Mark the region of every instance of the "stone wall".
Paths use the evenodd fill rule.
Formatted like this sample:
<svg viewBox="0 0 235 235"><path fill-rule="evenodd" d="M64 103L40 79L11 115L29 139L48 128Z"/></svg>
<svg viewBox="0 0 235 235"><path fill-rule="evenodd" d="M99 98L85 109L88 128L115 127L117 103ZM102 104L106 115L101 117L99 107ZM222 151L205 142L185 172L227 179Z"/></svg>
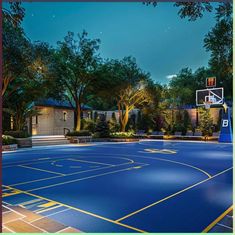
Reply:
<svg viewBox="0 0 235 235"><path fill-rule="evenodd" d="M64 128L68 128L72 131L74 127L74 114L73 110L69 109L64 109L52 107L37 107L37 110L41 113L37 117L33 117L32 120L32 135L63 135L64 133Z"/></svg>
<svg viewBox="0 0 235 235"><path fill-rule="evenodd" d="M74 111L70 109L62 109L54 108L54 121L53 134L56 135L63 135L64 133L64 128L68 129L71 131L73 131L74 127Z"/></svg>

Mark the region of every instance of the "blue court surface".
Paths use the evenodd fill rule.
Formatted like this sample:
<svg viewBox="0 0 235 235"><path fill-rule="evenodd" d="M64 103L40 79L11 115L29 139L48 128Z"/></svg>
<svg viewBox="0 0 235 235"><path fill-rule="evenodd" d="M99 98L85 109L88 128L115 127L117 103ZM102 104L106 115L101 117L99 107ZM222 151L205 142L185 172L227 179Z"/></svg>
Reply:
<svg viewBox="0 0 235 235"><path fill-rule="evenodd" d="M40 147L16 151L3 154L3 203L22 206L41 215L49 217L66 225L74 227L84 232L197 232L208 231L215 220L232 207L232 175L233 171L232 150L232 144L226 144L203 142L190 142L162 141L143 141L132 143L93 143L82 146L71 145Z"/></svg>

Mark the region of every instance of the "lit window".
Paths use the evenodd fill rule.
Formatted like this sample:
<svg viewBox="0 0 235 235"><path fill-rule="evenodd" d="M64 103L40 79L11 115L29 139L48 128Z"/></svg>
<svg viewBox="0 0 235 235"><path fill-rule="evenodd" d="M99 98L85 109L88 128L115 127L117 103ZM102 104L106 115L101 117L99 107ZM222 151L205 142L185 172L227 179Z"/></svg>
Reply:
<svg viewBox="0 0 235 235"><path fill-rule="evenodd" d="M67 112L65 110L63 113L63 121L66 121L67 119Z"/></svg>

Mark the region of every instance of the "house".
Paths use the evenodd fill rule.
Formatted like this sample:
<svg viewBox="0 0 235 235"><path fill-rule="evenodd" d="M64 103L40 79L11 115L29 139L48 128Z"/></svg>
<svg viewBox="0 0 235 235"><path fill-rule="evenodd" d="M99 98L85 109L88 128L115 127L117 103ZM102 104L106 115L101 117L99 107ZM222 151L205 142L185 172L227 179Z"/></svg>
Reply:
<svg viewBox="0 0 235 235"><path fill-rule="evenodd" d="M69 131L73 131L74 127L74 109L69 102L65 101L60 101L56 100L49 98L51 99L44 99L34 102L34 108L39 111L39 115L33 117L29 120L27 125L29 132L33 135L63 135ZM82 111L84 117L89 117L91 108L85 105L82 105Z"/></svg>

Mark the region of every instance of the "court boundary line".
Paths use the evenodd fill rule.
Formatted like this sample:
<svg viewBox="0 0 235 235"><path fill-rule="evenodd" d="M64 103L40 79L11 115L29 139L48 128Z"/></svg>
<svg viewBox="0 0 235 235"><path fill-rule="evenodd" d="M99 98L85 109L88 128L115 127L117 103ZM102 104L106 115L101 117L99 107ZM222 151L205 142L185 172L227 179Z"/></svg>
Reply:
<svg viewBox="0 0 235 235"><path fill-rule="evenodd" d="M48 170L46 170L39 168L33 167L22 165L18 165L18 167L21 167L30 169L38 171L47 172L47 173L56 174L62 176L66 176L66 174L61 173Z"/></svg>
<svg viewBox="0 0 235 235"><path fill-rule="evenodd" d="M7 168L8 168L20 165L28 165L35 164L35 162L37 163L41 163L50 162L54 160L64 160L68 158L63 157L61 158L56 158L52 159L54 158L52 157L47 160L40 160L41 158L29 160L28 161L26 160L19 161L17 162L13 162L8 164L2 165L2 169ZM52 160L49 160L50 159Z"/></svg>
<svg viewBox="0 0 235 235"><path fill-rule="evenodd" d="M138 142L137 143L141 144L141 142L162 142L183 143L185 142L190 143L206 144L214 144L218 145L216 144L223 145L233 145L233 143L224 143L216 141L206 141L200 140L202 141L198 140L199 141L195 140L175 140L159 139L160 140L154 139L145 140L147 139L142 139Z"/></svg>
<svg viewBox="0 0 235 235"><path fill-rule="evenodd" d="M201 172L205 174L210 178L212 177L209 173L200 168L193 165L177 161L167 159L155 157L149 157L141 156L137 156L137 157L149 159L155 159L157 160L169 162L182 165L192 168ZM141 152L144 153L146 152Z"/></svg>
<svg viewBox="0 0 235 235"><path fill-rule="evenodd" d="M21 193L29 195L34 197L44 199L42 200L52 201L57 203L68 208L75 210L88 215L95 217L108 222L119 225L123 227L125 227L133 230L138 232L145 233L146 233L146 231L133 227L129 225L118 222L117 222L114 220L98 215L91 212L86 211L69 205L44 197L31 193L27 191L22 190L18 190L22 192ZM11 189L17 189L12 187L10 187L12 186L2 185Z"/></svg>
<svg viewBox="0 0 235 235"><path fill-rule="evenodd" d="M68 208L55 212L52 213L47 215L42 215L40 214L42 216L47 217L57 214L61 213L68 210L72 210L69 208ZM32 221L33 222L37 221L43 218L39 218ZM62 207L65 207L61 205L59 205ZM37 214L38 214L40 213L34 212Z"/></svg>
<svg viewBox="0 0 235 235"><path fill-rule="evenodd" d="M218 225L222 227L229 228L227 229L233 230L233 228L223 224L219 223L215 224Z"/></svg>
<svg viewBox="0 0 235 235"><path fill-rule="evenodd" d="M218 217L207 226L202 232L203 233L207 233L209 231L221 220L231 211L233 210L233 205L231 206L226 210Z"/></svg>
<svg viewBox="0 0 235 235"><path fill-rule="evenodd" d="M215 175L214 175L210 178L205 179L190 186L166 197L148 205L124 216L116 220L115 221L119 222L143 211L160 203L178 195L195 187L203 183L213 179L214 178L234 168L232 167L231 167L227 169Z"/></svg>
<svg viewBox="0 0 235 235"><path fill-rule="evenodd" d="M41 213L55 209L61 207L60 203L59 205L54 206L47 208L41 208L38 210L33 211L36 213Z"/></svg>

